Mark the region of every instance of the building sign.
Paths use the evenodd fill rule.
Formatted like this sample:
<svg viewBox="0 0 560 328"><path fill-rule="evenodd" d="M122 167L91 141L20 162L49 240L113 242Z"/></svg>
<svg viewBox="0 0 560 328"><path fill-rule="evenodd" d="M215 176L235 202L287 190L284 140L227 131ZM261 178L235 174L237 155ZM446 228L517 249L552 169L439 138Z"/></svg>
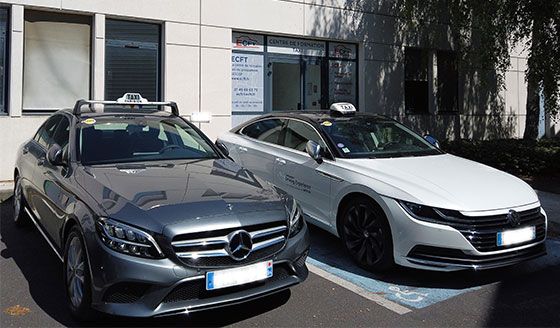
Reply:
<svg viewBox="0 0 560 328"><path fill-rule="evenodd" d="M232 110L239 112L249 111L254 112L260 112L264 111L264 77L263 73L264 63L264 56L261 54L252 54L232 53Z"/></svg>
<svg viewBox="0 0 560 328"><path fill-rule="evenodd" d="M232 35L232 49L235 50L257 52L264 52L264 37L260 35L256 35L252 34L233 32Z"/></svg>
<svg viewBox="0 0 560 328"><path fill-rule="evenodd" d="M329 45L329 57L333 58L350 59L356 59L357 55L357 49L356 45L343 43L330 42Z"/></svg>
<svg viewBox="0 0 560 328"><path fill-rule="evenodd" d="M356 73L356 63L352 61L338 60L329 60L329 99L331 104L335 102L349 102L355 105L356 99L357 82Z"/></svg>
<svg viewBox="0 0 560 328"><path fill-rule="evenodd" d="M283 54L298 55L313 56L322 57L326 56L326 42L312 40L298 39L289 38L281 37L274 37L270 36L267 43L268 47L267 49L269 53L278 53Z"/></svg>

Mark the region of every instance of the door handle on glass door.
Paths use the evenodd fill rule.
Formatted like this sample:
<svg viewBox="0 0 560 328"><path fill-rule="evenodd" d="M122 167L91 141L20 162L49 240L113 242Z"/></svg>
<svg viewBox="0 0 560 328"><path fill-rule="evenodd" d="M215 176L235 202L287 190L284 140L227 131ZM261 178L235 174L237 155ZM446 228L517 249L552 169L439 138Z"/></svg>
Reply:
<svg viewBox="0 0 560 328"><path fill-rule="evenodd" d="M286 160L280 158L276 158L276 162L281 165L285 165L286 164Z"/></svg>
<svg viewBox="0 0 560 328"><path fill-rule="evenodd" d="M38 166L43 166L45 163L46 159L44 158L40 158L37 163Z"/></svg>
<svg viewBox="0 0 560 328"><path fill-rule="evenodd" d="M240 147L242 146L238 147L238 150L242 152L246 152L249 150L245 147Z"/></svg>

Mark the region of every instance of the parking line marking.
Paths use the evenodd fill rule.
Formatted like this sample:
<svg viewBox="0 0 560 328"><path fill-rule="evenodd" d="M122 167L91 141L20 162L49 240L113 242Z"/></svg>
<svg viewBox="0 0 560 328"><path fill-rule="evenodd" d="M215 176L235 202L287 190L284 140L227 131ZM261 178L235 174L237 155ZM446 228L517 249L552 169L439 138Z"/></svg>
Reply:
<svg viewBox="0 0 560 328"><path fill-rule="evenodd" d="M388 309L400 315L412 312L410 309L399 304L389 300L377 294L368 291L357 285L353 283L343 279L320 268L310 263L307 263L307 267L311 272L320 276L342 287L355 293Z"/></svg>

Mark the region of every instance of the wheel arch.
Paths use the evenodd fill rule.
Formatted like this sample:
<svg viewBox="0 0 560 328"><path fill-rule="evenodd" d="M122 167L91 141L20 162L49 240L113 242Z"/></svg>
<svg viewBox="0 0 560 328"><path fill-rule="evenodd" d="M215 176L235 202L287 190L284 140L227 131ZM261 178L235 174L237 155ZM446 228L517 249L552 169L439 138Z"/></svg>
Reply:
<svg viewBox="0 0 560 328"><path fill-rule="evenodd" d="M341 194L337 203L336 212L336 231L339 237L341 236L340 229L341 225L340 222L342 217L342 213L349 202L357 197L364 197L372 201L376 206L386 217L390 227L392 230L391 219L390 221L389 210L382 198L382 196L370 189L364 186L355 186L358 188L353 188Z"/></svg>

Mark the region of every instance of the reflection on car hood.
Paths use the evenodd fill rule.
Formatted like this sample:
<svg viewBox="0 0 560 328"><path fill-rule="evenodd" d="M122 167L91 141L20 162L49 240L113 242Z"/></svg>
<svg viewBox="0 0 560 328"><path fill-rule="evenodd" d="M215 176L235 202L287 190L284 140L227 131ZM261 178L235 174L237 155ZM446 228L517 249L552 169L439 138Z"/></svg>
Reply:
<svg viewBox="0 0 560 328"><path fill-rule="evenodd" d="M392 198L398 198L427 205L464 211L479 211L510 208L538 202L536 194L531 187L521 180L511 175L485 165L448 154L441 155L383 159L360 159L342 160L344 165L352 170L377 180L376 185L371 187L378 192Z"/></svg>
<svg viewBox="0 0 560 328"><path fill-rule="evenodd" d="M81 168L79 183L98 203L107 216L139 226L148 228L154 231L161 231L165 225L181 224L197 219L202 227L205 223L204 218L219 218L220 224L227 224L224 220L236 221L233 225L255 224L252 222L243 222L244 218L253 216L244 214L252 212L268 211L277 215L259 216L266 222L267 217L285 217L285 201L277 192L275 188L229 160L219 159L215 160L197 160L185 162L151 163L93 166Z"/></svg>

